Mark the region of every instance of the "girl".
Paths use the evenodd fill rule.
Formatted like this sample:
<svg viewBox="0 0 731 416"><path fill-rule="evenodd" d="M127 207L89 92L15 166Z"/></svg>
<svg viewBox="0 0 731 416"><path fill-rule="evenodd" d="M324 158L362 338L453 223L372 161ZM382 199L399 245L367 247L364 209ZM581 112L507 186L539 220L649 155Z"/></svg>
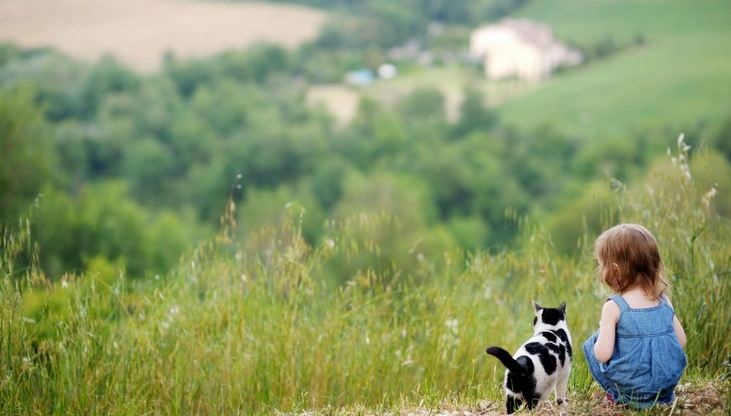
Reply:
<svg viewBox="0 0 731 416"><path fill-rule="evenodd" d="M599 236L595 243L595 256L599 266L600 280L616 293L603 305L598 332L592 335L583 345L584 353L593 378L605 391L610 402L627 404L639 408L646 408L658 403L671 403L674 399L674 390L687 363L684 351L686 337L682 327L665 292L669 286L664 279L663 265L654 236L644 227L634 224L621 224L607 230Z"/></svg>

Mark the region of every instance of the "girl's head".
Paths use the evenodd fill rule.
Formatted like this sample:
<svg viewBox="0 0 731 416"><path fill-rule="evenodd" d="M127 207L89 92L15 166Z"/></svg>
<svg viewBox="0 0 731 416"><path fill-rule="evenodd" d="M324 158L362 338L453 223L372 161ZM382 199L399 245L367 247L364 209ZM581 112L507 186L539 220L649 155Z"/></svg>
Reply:
<svg viewBox="0 0 731 416"><path fill-rule="evenodd" d="M650 297L658 299L669 286L664 279L664 269L655 238L650 231L640 225L634 224L620 224L605 231L598 237L595 243L595 257L599 265L600 279L612 289L618 293L622 293L631 288L638 286Z"/></svg>

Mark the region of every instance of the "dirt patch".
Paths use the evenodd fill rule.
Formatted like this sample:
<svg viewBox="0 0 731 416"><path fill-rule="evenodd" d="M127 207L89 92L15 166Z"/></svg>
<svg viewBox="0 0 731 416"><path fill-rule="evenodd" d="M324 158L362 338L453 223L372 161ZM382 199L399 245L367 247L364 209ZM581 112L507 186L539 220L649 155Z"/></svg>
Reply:
<svg viewBox="0 0 731 416"><path fill-rule="evenodd" d="M313 86L308 90L306 98L307 104L314 107L322 107L333 116L337 124L342 127L348 124L356 115L361 95L360 93L353 89L342 85L334 84L329 85L317 85Z"/></svg>
<svg viewBox="0 0 731 416"><path fill-rule="evenodd" d="M575 395L569 397L569 404L564 410L566 415L621 416L637 415L650 416L667 416L676 415L699 416L720 416L728 414L728 405L729 389L731 385L728 381L708 381L701 383L688 383L679 385L676 390L677 400L671 405L657 406L651 409L643 411L632 410L621 406L610 405L602 394L593 394L588 397ZM471 406L466 406L455 403L447 403L434 409L416 408L394 413L388 412L370 412L361 410L352 413L346 412L341 414L367 415L386 414L406 416L489 416L505 415L504 403L483 401ZM547 400L540 403L538 408L532 412L522 409L518 414L525 414L547 416L560 416L562 410L553 400Z"/></svg>
<svg viewBox="0 0 731 416"><path fill-rule="evenodd" d="M326 13L310 8L290 5L250 2L241 3L195 0L0 0L0 41L10 41L26 47L51 46L78 58L94 61L104 54L110 54L134 68L144 72L156 71L160 66L162 54L170 50L180 57L202 57L233 48L241 48L259 41L269 41L292 47L313 38L327 17Z"/></svg>

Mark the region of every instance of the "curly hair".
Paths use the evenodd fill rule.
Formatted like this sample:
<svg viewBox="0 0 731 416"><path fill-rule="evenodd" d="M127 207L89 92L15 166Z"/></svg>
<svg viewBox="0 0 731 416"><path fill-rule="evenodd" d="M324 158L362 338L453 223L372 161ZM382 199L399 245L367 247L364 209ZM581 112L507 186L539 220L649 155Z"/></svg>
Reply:
<svg viewBox="0 0 731 416"><path fill-rule="evenodd" d="M599 279L616 292L620 294L631 288L639 285L650 298L659 299L670 286L664 276L664 265L655 238L651 232L641 225L635 224L619 224L603 232L596 240L594 254L599 266Z"/></svg>

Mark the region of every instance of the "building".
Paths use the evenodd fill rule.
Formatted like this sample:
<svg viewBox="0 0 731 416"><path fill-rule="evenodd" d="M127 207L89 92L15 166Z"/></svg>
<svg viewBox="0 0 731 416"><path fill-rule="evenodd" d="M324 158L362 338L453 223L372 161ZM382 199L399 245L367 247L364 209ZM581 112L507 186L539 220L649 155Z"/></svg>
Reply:
<svg viewBox="0 0 731 416"><path fill-rule="evenodd" d="M495 24L479 28L472 33L470 41L470 54L473 59L483 63L486 76L491 79L516 78L529 81L534 81L546 78L557 68L579 65L582 61L581 53L568 47L556 39L548 25L524 19L506 18Z"/></svg>

